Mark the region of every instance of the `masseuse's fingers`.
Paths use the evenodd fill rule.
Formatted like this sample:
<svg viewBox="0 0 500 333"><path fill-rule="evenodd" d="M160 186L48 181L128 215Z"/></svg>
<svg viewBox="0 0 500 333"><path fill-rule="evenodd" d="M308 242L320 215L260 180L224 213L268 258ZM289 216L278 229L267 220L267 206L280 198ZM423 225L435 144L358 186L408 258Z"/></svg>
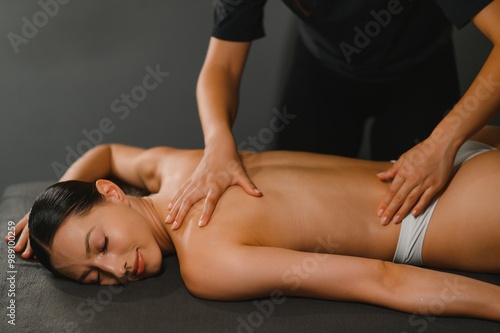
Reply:
<svg viewBox="0 0 500 333"><path fill-rule="evenodd" d="M198 226L203 226L208 223L214 211L218 201L227 188L233 185L240 185L249 194L255 196L261 196L262 194L256 187L249 178L237 156L230 158L211 158L208 153L204 157L191 177L182 187L174 197L169 205L170 212L165 222L169 223L173 223L172 229L178 229L193 205L204 198L206 198L204 204L202 213L198 222Z"/></svg>
<svg viewBox="0 0 500 333"><path fill-rule="evenodd" d="M396 175L393 180L389 188L388 194L385 197L379 206L377 212L382 224L388 224L392 219L395 214L402 206L407 194L405 187L403 187L405 181L404 177Z"/></svg>
<svg viewBox="0 0 500 333"><path fill-rule="evenodd" d="M199 221L198 224L200 227L206 225L210 219L215 209L216 204L224 192L216 188L213 189L213 190L209 191L209 192L205 200L205 201L202 213Z"/></svg>
<svg viewBox="0 0 500 333"><path fill-rule="evenodd" d="M211 218L212 215L215 209L216 204L224 192L228 188L225 188L222 192L220 188L214 187L209 192L205 200L203 211L198 224L200 226L205 226ZM233 179L230 185L239 185L249 194L256 197L262 196L262 192L255 186L246 173L242 168L237 174L233 176Z"/></svg>
<svg viewBox="0 0 500 333"><path fill-rule="evenodd" d="M262 196L262 193L250 179L239 160L232 160L227 163L225 169L225 177L219 177L219 182L214 182L208 192L200 219L198 223L199 226L205 226L211 218L219 199L229 186L236 185L240 186L250 195L258 197Z"/></svg>
<svg viewBox="0 0 500 333"><path fill-rule="evenodd" d="M393 223L397 224L401 222L405 216L411 213L412 215L417 216L424 210L439 190L437 186L431 186L426 182L422 185L417 182L406 181L400 188L396 195L394 195L393 199L388 205L380 220L384 224ZM402 200L403 204L399 204Z"/></svg>
<svg viewBox="0 0 500 333"><path fill-rule="evenodd" d="M406 216L410 213L415 216L419 215L427 206L435 195L441 190L446 183L451 172L451 168L455 154L451 152L439 150L436 144L434 144L434 150L424 149L426 143L421 143L402 155L397 162L386 171L378 174L378 177L383 180L394 178L389 188L389 192L380 204L377 210L377 214L380 219L382 224L387 224L391 222L398 223Z"/></svg>
<svg viewBox="0 0 500 333"><path fill-rule="evenodd" d="M392 195L396 190L392 189L390 191L392 199L388 204L382 217L381 216L381 221L384 225L392 222L396 224L401 222L404 217L409 213L416 203L420 197L422 193L420 185L415 186L409 182L403 180L402 184L394 195Z"/></svg>
<svg viewBox="0 0 500 333"><path fill-rule="evenodd" d="M172 199L168 205L167 209L171 210L170 214L167 217L165 222L169 223L174 221L173 218L174 217L172 213L173 211L177 211L178 207L177 206L177 210L174 209L174 204L178 203L180 197L183 196L190 186L191 186L192 182L191 180L188 180L181 188Z"/></svg>
<svg viewBox="0 0 500 333"><path fill-rule="evenodd" d="M428 187L420 196L420 198L416 204L412 203L406 206L401 208L396 215L398 215L402 218L396 223L400 223L404 217L410 213L414 216L418 216L427 207L434 197L440 191L436 189L438 188Z"/></svg>
<svg viewBox="0 0 500 333"><path fill-rule="evenodd" d="M171 208L170 212L165 221L167 223L173 223L172 228L173 230L178 229L181 225L185 217L193 205L206 196L206 194L203 190L203 188L200 188L198 183L189 180L181 189L176 195L172 201L170 206Z"/></svg>
<svg viewBox="0 0 500 333"><path fill-rule="evenodd" d="M236 175L235 178L235 184L239 185L249 194L253 196L259 197L262 196L262 192L260 191L250 179L246 173L246 172L242 171Z"/></svg>
<svg viewBox="0 0 500 333"><path fill-rule="evenodd" d="M378 173L377 176L380 179L385 181L393 179L396 176L398 168L395 164L385 171Z"/></svg>

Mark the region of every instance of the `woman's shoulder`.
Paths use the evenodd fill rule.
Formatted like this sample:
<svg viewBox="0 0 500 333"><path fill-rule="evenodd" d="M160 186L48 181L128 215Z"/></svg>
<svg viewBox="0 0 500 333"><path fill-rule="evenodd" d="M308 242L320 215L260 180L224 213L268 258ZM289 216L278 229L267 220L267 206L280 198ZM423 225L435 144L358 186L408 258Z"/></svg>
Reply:
<svg viewBox="0 0 500 333"><path fill-rule="evenodd" d="M199 156L202 151L201 150L185 149L180 149L168 146L157 146L148 148L143 151L140 157L140 162L143 164L150 164L154 165L161 162L169 160L174 160L195 157Z"/></svg>
<svg viewBox="0 0 500 333"><path fill-rule="evenodd" d="M155 193L159 191L161 182L162 174L161 172L163 163L176 153L177 149L164 146L158 146L146 149L138 156L137 165L137 172L142 181L150 192Z"/></svg>

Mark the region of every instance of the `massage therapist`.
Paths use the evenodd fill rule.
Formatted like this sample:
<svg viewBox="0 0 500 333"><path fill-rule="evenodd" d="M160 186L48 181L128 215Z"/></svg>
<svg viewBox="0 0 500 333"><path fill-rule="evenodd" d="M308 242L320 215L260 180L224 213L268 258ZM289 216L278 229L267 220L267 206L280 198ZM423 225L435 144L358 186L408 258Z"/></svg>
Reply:
<svg viewBox="0 0 500 333"><path fill-rule="evenodd" d="M447 181L458 147L490 121L500 107L500 0L283 0L284 4L299 18L299 32L293 54L289 55L291 62L282 99L285 112L296 115L277 135L277 149L309 151L355 157L359 150L364 121L368 117L374 117L371 141L372 158L378 160L399 159L391 168L377 175L382 180L392 180L390 190L380 204L376 213L382 223L398 223L408 214L418 215ZM204 208L200 217L199 226L208 222L219 198L230 185L239 185L250 195L263 196L242 167L231 130L237 114L239 86L252 41L264 36L263 17L266 0L215 0L214 5L214 27L197 86L197 100L204 136L205 148L203 158L195 171L170 203L171 212L167 220L176 230L194 203L204 199ZM451 33L453 24L460 29L471 21L494 44L491 52L475 79L460 98Z"/></svg>

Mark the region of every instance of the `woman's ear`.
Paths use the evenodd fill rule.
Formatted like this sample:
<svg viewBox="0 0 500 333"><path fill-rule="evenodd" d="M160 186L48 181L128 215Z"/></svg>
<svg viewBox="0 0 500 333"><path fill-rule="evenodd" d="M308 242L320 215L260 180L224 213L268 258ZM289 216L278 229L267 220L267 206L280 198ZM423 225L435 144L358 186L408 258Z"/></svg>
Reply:
<svg viewBox="0 0 500 333"><path fill-rule="evenodd" d="M119 186L112 182L108 180L104 179L98 179L95 184L97 190L101 194L108 200L112 201L114 200L122 202L129 205L129 201L127 195L123 192Z"/></svg>

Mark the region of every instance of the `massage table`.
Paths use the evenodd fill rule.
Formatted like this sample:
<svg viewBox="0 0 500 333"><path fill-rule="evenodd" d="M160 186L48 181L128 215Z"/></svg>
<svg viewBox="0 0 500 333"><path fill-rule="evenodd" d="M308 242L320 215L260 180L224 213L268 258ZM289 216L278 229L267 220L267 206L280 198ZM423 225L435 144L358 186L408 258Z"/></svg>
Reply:
<svg viewBox="0 0 500 333"><path fill-rule="evenodd" d="M461 318L434 317L449 300L445 297L435 303L435 313L425 316L404 313L372 305L273 295L262 299L232 302L207 301L192 296L186 289L181 278L177 258L172 255L164 259L164 269L158 276L122 286L83 285L63 278L56 278L36 261L23 259L18 255L9 255L7 242L0 241L2 279L0 296L2 313L0 332L206 332L420 332L483 332L500 332L500 323L484 320ZM30 208L37 195L53 182L47 181L15 184L7 187L0 200L0 221L2 237L7 234L7 229L20 219ZM500 275L458 273L500 285ZM459 292L451 286L449 292Z"/></svg>

